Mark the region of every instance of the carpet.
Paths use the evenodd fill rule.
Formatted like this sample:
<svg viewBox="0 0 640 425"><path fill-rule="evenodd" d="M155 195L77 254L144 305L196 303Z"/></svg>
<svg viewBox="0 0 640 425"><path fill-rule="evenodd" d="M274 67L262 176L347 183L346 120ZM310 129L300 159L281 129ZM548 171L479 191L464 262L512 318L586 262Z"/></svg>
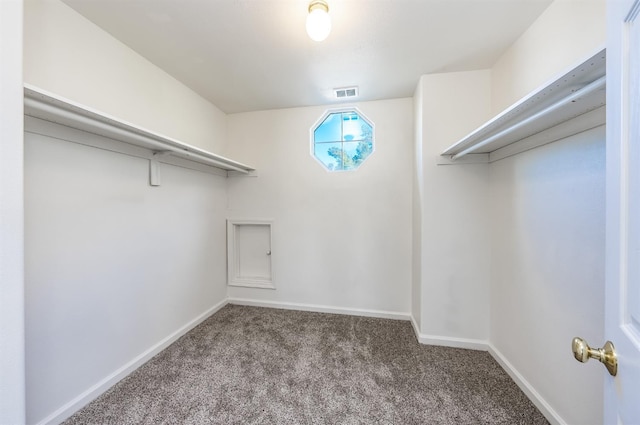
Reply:
<svg viewBox="0 0 640 425"><path fill-rule="evenodd" d="M419 345L409 322L353 316L227 305L67 420L66 424L422 424L549 424L543 416L491 356L485 352L444 347Z"/></svg>

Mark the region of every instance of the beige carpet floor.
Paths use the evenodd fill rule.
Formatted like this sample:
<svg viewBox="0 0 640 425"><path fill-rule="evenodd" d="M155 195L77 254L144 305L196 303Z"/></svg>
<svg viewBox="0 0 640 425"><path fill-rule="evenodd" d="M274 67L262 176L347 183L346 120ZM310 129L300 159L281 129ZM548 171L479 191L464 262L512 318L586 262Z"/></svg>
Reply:
<svg viewBox="0 0 640 425"><path fill-rule="evenodd" d="M409 322L381 319L228 305L67 420L66 424L408 424L549 424L542 415L487 352L419 345Z"/></svg>

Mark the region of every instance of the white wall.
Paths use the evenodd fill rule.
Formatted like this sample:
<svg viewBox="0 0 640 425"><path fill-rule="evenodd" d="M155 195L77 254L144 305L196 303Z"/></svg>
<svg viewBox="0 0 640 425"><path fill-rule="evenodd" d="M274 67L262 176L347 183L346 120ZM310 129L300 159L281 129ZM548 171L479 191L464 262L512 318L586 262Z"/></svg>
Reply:
<svg viewBox="0 0 640 425"><path fill-rule="evenodd" d="M2 0L0 4L0 60L1 64L0 77L0 302L0 424L24 424L25 401L24 364L24 286L23 263L23 183L22 112L23 108L22 87L22 0Z"/></svg>
<svg viewBox="0 0 640 425"><path fill-rule="evenodd" d="M602 419L602 376L604 368L578 364L571 355L570 343L573 336L581 336L597 345L603 343L604 249L604 197L605 133L602 127L492 164L490 177L492 213L493 251L491 278L491 342L494 348L532 387L551 410L546 412L554 423L599 423ZM584 1L556 0L495 65L492 70L492 96L494 113L506 106L595 53L605 45L605 1Z"/></svg>
<svg viewBox="0 0 640 425"><path fill-rule="evenodd" d="M152 352L226 298L225 228L226 186L222 177L172 166L162 166L163 185L154 189L148 185L148 161L141 159L32 135L27 139L25 160L26 202L25 206L27 422L35 423L45 418L57 421L83 405L137 364L139 357ZM58 0L27 0L24 12L24 81L153 131L202 148L222 152L226 145L226 115L212 105Z"/></svg>
<svg viewBox="0 0 640 425"><path fill-rule="evenodd" d="M487 164L450 165L437 165L441 152L486 120L490 111L490 72L485 70L466 72L426 75L421 77L419 88L422 101L422 166L421 261L421 321L419 325L423 342L451 344L458 342L485 343L489 335L489 278L488 186L489 172Z"/></svg>
<svg viewBox="0 0 640 425"><path fill-rule="evenodd" d="M413 156L412 161L413 165L412 198L412 274L411 297L411 315L414 326L420 328L422 312L422 226L424 202L423 198L424 194L423 145L423 97L422 80L420 80L414 94L414 136Z"/></svg>
<svg viewBox="0 0 640 425"><path fill-rule="evenodd" d="M569 346L573 337L580 336L596 345L603 343L604 309L605 165L605 137L604 126L495 163L491 167L493 249L491 301L491 343L535 389L566 423L573 424L600 422L602 415L602 379L605 369L595 364L582 365L574 360Z"/></svg>
<svg viewBox="0 0 640 425"><path fill-rule="evenodd" d="M235 114L228 117L229 144L227 154L240 161L253 164L258 170L258 178L229 178L229 218L274 218L272 257L276 290L229 287L229 297L267 301L408 314L410 310L411 278L411 178L413 112L411 98L361 103L356 105L375 125L375 151L358 170L332 173L325 170L310 154L310 129L325 111L326 107L313 107Z"/></svg>
<svg viewBox="0 0 640 425"><path fill-rule="evenodd" d="M27 423L36 423L86 396L95 396L91 389L182 328L208 311L226 298L225 214L226 210L226 178L170 165L162 165L162 187L148 186L148 160L63 141L80 137L84 140L100 137L69 130L48 130L25 134L25 211L27 411Z"/></svg>
<svg viewBox="0 0 640 425"><path fill-rule="evenodd" d="M24 78L25 82L150 130L216 153L223 152L226 142L225 113L146 60L59 0L25 0L24 40Z"/></svg>
<svg viewBox="0 0 640 425"><path fill-rule="evenodd" d="M495 115L542 85L558 77L565 71L579 64L605 47L605 21L606 9L604 0L555 0L523 35L502 55L492 68L492 110Z"/></svg>

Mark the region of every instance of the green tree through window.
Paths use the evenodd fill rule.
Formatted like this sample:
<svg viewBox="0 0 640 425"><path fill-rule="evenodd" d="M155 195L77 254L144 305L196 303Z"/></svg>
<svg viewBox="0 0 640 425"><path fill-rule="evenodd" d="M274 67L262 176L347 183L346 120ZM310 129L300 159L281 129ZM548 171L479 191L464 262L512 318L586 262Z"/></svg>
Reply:
<svg viewBox="0 0 640 425"><path fill-rule="evenodd" d="M373 133L373 125L359 112L353 109L343 111L327 113L313 131L313 154L329 171L344 171L358 168L374 150Z"/></svg>

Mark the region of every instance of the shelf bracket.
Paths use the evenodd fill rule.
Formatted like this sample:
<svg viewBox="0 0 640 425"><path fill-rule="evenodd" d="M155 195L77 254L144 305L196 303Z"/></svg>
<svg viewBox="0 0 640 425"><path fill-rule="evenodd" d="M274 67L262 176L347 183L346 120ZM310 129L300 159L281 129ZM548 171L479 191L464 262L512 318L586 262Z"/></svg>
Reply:
<svg viewBox="0 0 640 425"><path fill-rule="evenodd" d="M160 159L170 154L170 151L158 151L153 153L152 157L149 161L149 180L150 186L160 186L161 182L160 163Z"/></svg>

